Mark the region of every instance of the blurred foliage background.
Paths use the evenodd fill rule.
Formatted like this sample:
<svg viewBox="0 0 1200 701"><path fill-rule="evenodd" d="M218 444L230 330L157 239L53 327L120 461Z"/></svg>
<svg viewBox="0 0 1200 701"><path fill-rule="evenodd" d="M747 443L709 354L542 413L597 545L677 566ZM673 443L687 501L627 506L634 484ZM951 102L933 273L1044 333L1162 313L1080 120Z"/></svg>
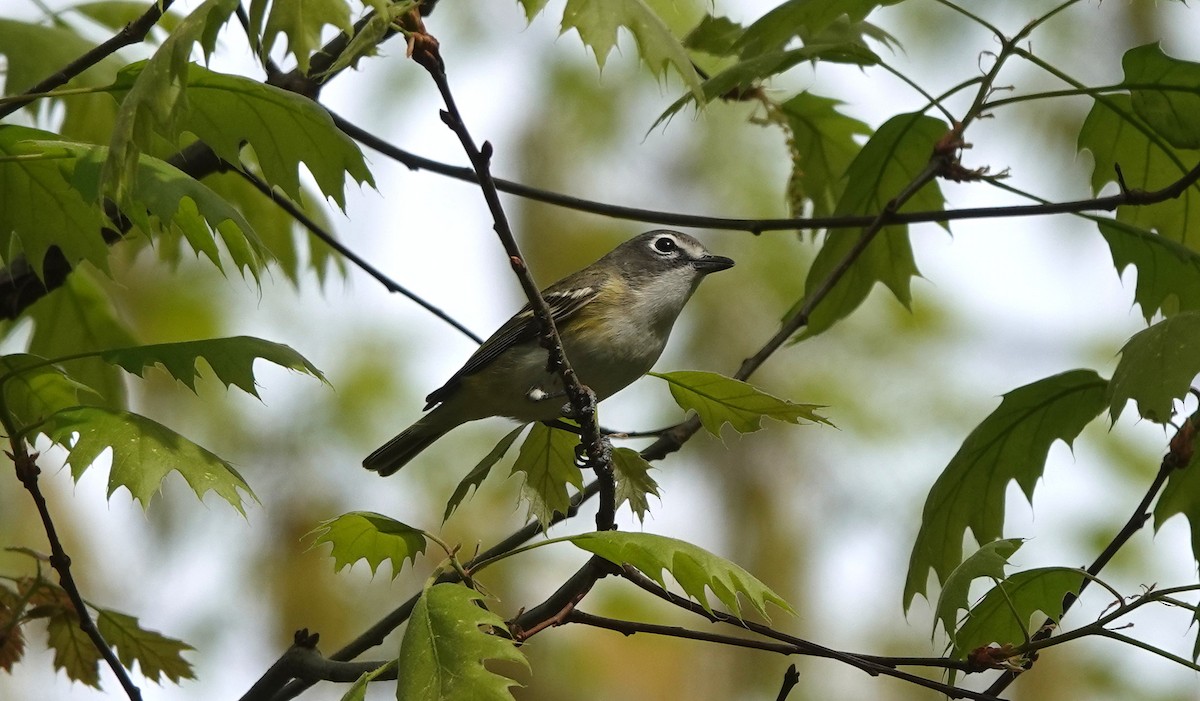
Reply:
<svg viewBox="0 0 1200 701"><path fill-rule="evenodd" d="M306 270L295 284L278 270L261 287L189 259L167 268L153 250L117 246L112 279L87 271L142 343L247 333L292 345L326 372L334 388L273 368L261 368L263 404L206 382L197 397L162 374L128 386L137 407L235 462L262 500L244 520L219 501L201 505L172 480L145 515L124 491L105 502L103 474L92 470L75 486L48 454L45 482L86 595L194 645L198 680L144 692L153 699L234 699L286 648L298 627L318 631L325 651L336 649L422 585L429 559L398 576L357 566L337 574L308 534L319 521L349 510L375 510L432 530L460 476L508 429L496 419L463 428L386 482L358 467L362 456L417 416L423 401L472 351L472 342L353 269ZM965 435L1010 389L1048 374L1080 366L1110 371L1122 341L1144 324L1094 227L1067 217L954 223L952 237L934 225L913 227L914 248L925 279L916 281L911 313L877 293L863 310L825 335L781 351L752 380L775 395L826 405L837 428L772 424L753 436L697 437L655 472L664 490L644 529L693 541L744 566L793 603L800 615L774 623L826 646L876 654L940 654L927 606L901 614L903 576L925 493ZM601 72L573 35L557 36L553 8L527 25L518 4L442 1L427 24L440 42L461 108L476 137L496 145L495 173L533 186L630 206L724 216L785 217L789 159L780 130L757 123L753 105L718 104L649 128L683 88L648 76L626 35ZM790 698L932 699L935 694L828 662L569 626L540 633L525 648L534 669L517 699L771 699L790 661L803 676ZM368 154L379 190L353 193L347 212L327 215L343 241L401 282L485 335L522 303L477 189ZM1012 489L1007 534L1033 538L1016 559L1020 566L1085 564L1123 522L1157 467L1166 440L1160 429L1128 418L1110 431L1093 425L1071 451L1058 444L1033 509ZM815 246L810 236L699 231L711 250L736 258L739 267L706 283L688 309L659 368L731 372L769 336L801 293ZM1177 3L1134 2L1077 5L1034 35L1037 52L1082 80L1102 84L1119 79L1122 51L1156 39L1193 60L1196 14ZM1065 100L1008 110L972 128L965 164L1010 170L1015 181L1050 198L1087 197L1086 164L1072 142L1088 103ZM452 163L465 162L452 136L439 122L437 92L394 40L381 56L333 82L322 97L335 111L404 148ZM1111 643L1085 643L1052 650L1014 687L1013 698L1197 699L1195 674ZM978 73L994 41L940 3L913 1L871 15L905 47L885 58L934 93ZM505 197L505 204L535 274L543 284L576 269L647 226ZM816 74L801 65L771 88L782 95L806 89L847 102L846 111L872 126L924 100L886 73L825 66ZM1107 577L1131 594L1144 585L1193 581L1184 525L1177 519L1155 536L1143 531L1115 562ZM517 485L501 468L445 526L442 537L471 550L522 524ZM540 601L582 562L581 554L548 549L488 572L487 586L510 614ZM668 425L681 418L662 383L647 378L603 406L604 423L634 430ZM604 580L581 606L592 613L696 627L700 624L617 581ZM89 699L98 695L55 674L41 651L0 681L0 698ZM39 543L43 537L26 494L11 486L0 490L0 526L9 542ZM968 4L1011 33L1051 5L1035 0ZM1186 625L1148 613L1138 632L1175 649L1191 648ZM708 2L651 2L682 35L710 8ZM951 207L1005 203L1010 198L979 184L944 187ZM227 33L213 67L249 62L242 40ZM772 2L716 3L719 10L744 23L761 15ZM1045 75L1019 68L1007 76L1024 87L1055 87ZM1085 620L1107 605L1099 595L1071 615ZM339 688L323 684L304 698L339 699ZM19 348L28 329L16 326L5 343ZM37 17L34 3L3 11ZM624 514L622 529L643 528Z"/></svg>

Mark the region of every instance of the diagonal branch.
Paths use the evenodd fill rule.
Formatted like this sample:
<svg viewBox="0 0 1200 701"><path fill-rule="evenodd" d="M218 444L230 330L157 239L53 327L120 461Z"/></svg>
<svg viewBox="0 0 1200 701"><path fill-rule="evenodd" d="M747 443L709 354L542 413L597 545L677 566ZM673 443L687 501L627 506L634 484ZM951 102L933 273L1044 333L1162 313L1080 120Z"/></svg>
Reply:
<svg viewBox="0 0 1200 701"><path fill-rule="evenodd" d="M122 48L142 42L174 2L174 0L161 0L161 2L152 2L146 12L138 18L124 27L112 37L79 57L60 70L27 89L23 94L28 99L11 101L0 107L0 118L6 117L52 90L64 84Z"/></svg>

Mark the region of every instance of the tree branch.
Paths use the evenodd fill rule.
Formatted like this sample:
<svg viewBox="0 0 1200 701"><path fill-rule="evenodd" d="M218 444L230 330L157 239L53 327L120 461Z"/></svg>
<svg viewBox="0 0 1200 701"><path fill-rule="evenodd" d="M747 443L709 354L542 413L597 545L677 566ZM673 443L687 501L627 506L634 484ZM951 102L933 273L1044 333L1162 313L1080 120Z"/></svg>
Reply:
<svg viewBox="0 0 1200 701"><path fill-rule="evenodd" d="M351 250L300 209L296 204L286 197L276 192L272 186L260 177L240 166L231 169L267 197L312 234L381 284L388 291L402 295L479 344L483 342L482 338L473 332L456 319L383 273L368 261Z"/></svg>
<svg viewBox="0 0 1200 701"><path fill-rule="evenodd" d="M13 452L8 454L14 463L17 477L34 501L51 549L49 562L58 574L61 587L66 593L77 615L79 626L117 678L130 701L142 701L140 689L135 685L114 651L99 631L84 601L70 568L71 560L60 540L46 500L40 489L38 478L41 470L36 463L36 456L29 453L23 441L13 429L5 407L0 407L3 413L2 420L9 436Z"/></svg>
<svg viewBox="0 0 1200 701"><path fill-rule="evenodd" d="M161 0L161 2L152 2L146 12L137 19L128 24L111 38L79 57L57 72L30 87L23 93L29 99L12 101L0 106L0 118L8 116L41 96L60 86L124 47L142 42L151 30L171 6L175 0Z"/></svg>

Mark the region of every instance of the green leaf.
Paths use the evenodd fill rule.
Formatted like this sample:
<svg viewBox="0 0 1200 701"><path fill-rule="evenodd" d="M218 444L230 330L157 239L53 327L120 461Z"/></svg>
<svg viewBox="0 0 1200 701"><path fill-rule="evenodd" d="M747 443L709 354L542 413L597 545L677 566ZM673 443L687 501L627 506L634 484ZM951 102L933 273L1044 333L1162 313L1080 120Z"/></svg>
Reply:
<svg viewBox="0 0 1200 701"><path fill-rule="evenodd" d="M1165 55L1157 42L1126 51L1122 61L1126 83L1133 85L1130 92L1133 109L1148 125L1175 147L1190 149L1200 148L1200 121L1195 116L1200 113L1200 64L1176 59Z"/></svg>
<svg viewBox="0 0 1200 701"><path fill-rule="evenodd" d="M1000 582L970 611L965 622L952 638L955 656L963 660L973 649L994 643L1002 646L1007 644L1018 645L1025 643L1041 624L1043 616L1058 622L1063 614L1063 597L1069 593L1078 594L1084 580L1084 574L1081 570L1061 567L1045 567L1019 572ZM1036 613L1039 619L1031 625L1031 620Z"/></svg>
<svg viewBox="0 0 1200 701"><path fill-rule="evenodd" d="M68 64L93 48L94 44L76 32L59 26L48 26L22 22L7 18L0 18L0 53L6 60L4 95L16 95L24 92L60 67Z"/></svg>
<svg viewBox="0 0 1200 701"><path fill-rule="evenodd" d="M518 0L518 2L524 9L527 21L532 21L534 17L544 9L549 0Z"/></svg>
<svg viewBox="0 0 1200 701"><path fill-rule="evenodd" d="M1117 220L1096 218L1101 233L1108 245L1118 274L1131 265L1137 270L1134 298L1147 322L1157 314L1169 315L1183 310L1200 310L1200 254L1173 240Z"/></svg>
<svg viewBox="0 0 1200 701"><path fill-rule="evenodd" d="M137 346L105 350L100 356L104 360L142 378L147 367L159 365L194 392L199 374L196 364L199 359L204 359L215 375L226 387L235 386L258 398L253 369L254 362L259 358L284 368L307 374L327 383L322 372L289 346L247 336Z"/></svg>
<svg viewBox="0 0 1200 701"><path fill-rule="evenodd" d="M168 231L181 233L198 253L203 253L220 269L222 265L215 237L219 235L237 268L247 270L257 278L263 263L262 247L252 227L238 211L203 184L164 161L142 154L137 157L133 175L132 188L127 195L121 210L132 222L149 235L160 229L160 223L166 223ZM39 144L48 149L60 149L75 160L64 162L64 168L70 169L70 183L82 196L85 201L99 202L101 198L102 173L108 154L105 148L72 142L44 141Z"/></svg>
<svg viewBox="0 0 1200 701"><path fill-rule="evenodd" d="M993 541L984 545L955 568L946 579L936 604L934 630L937 622L941 622L948 636L953 640L958 626L958 611L970 609L969 589L972 582L976 579L984 577L1000 580L1004 579L1004 566L1008 564L1008 559L1025 542L1022 538L1012 538Z"/></svg>
<svg viewBox="0 0 1200 701"><path fill-rule="evenodd" d="M370 672L363 673L357 680L355 680L342 696L340 701L366 701L366 696L367 690L371 684L376 681L379 676L394 666L395 662L389 662Z"/></svg>
<svg viewBox="0 0 1200 701"><path fill-rule="evenodd" d="M875 215L884 211L891 200L910 186L916 176L927 167L935 145L949 130L941 120L912 112L891 118L880 127L849 165L846 174L846 186L833 214L841 216ZM919 273L916 267L906 225L891 225L881 230L812 313L800 338L811 337L823 332L856 309L865 299L877 282L883 282L906 308L911 302L910 279ZM856 230L834 230L829 232L808 273L805 288L806 299L823 287L832 273L855 247L862 234ZM936 182L929 182L907 201L905 209L935 211L944 208L944 198Z"/></svg>
<svg viewBox="0 0 1200 701"><path fill-rule="evenodd" d="M466 499L472 488L477 489L486 478L495 464L501 460L524 429L526 425L521 425L503 437L483 459L469 472L457 486L447 503L443 517L443 523L447 520L462 502Z"/></svg>
<svg viewBox="0 0 1200 701"><path fill-rule="evenodd" d="M872 65L879 62L879 57L865 47L851 43L817 44L787 51L777 51L743 60L725 69L703 82L699 93L691 92L679 98L658 117L653 126L664 122L693 101L706 104L716 99L736 95L753 88L764 79L780 74L801 63L809 61L825 61L835 63L845 63L862 66Z"/></svg>
<svg viewBox="0 0 1200 701"><path fill-rule="evenodd" d="M618 29L623 28L633 36L641 58L655 75L661 75L668 66L674 69L691 92L699 98L700 92L700 78L682 45L659 16L642 0L567 0L561 25L562 33L575 28L584 44L593 49L599 66L603 68L607 57L616 44Z"/></svg>
<svg viewBox="0 0 1200 701"><path fill-rule="evenodd" d="M60 368L48 363L44 358L28 354L0 355L0 374L5 408L14 421L19 431L23 431L40 423L54 413L80 404L80 394L93 392L89 388L73 378Z"/></svg>
<svg viewBox="0 0 1200 701"><path fill-rule="evenodd" d="M1009 481L1016 481L1030 502L1052 444L1060 439L1070 445L1088 423L1105 409L1108 382L1090 370L1073 370L1028 384L1005 394L999 407L971 432L931 489L924 506L921 525L910 558L903 597L906 611L918 593L927 597L928 570L933 569L942 585L962 560L962 544L965 531L970 528L975 541L983 545L1002 537L1006 492Z"/></svg>
<svg viewBox="0 0 1200 701"><path fill-rule="evenodd" d="M174 431L145 417L132 413L95 407L77 407L60 411L48 417L39 428L48 438L68 449L67 462L76 481L104 453L110 450L112 463L107 492L109 498L119 487L125 487L145 508L171 470L179 472L200 499L211 490L241 513L245 513L243 492L252 499L257 499L246 482L229 463Z"/></svg>
<svg viewBox="0 0 1200 701"><path fill-rule="evenodd" d="M653 467L636 451L621 447L614 450L612 454L612 460L616 481L616 509L627 502L632 512L644 523L645 516L649 510L648 495L660 496L658 485L648 472Z"/></svg>
<svg viewBox="0 0 1200 701"><path fill-rule="evenodd" d="M705 15L700 22L683 40L683 44L686 48L704 52L716 56L725 56L732 53L734 45L745 30L741 25L734 22L723 16Z"/></svg>
<svg viewBox="0 0 1200 701"><path fill-rule="evenodd" d="M557 513L566 515L570 502L567 484L581 489L583 485L582 475L574 460L574 448L578 443L578 437L570 432L551 428L536 422L522 444L510 475L523 474L522 496L529 502L529 514L537 518L544 527Z"/></svg>
<svg viewBox="0 0 1200 701"><path fill-rule="evenodd" d="M687 595L712 612L705 590L710 591L732 612L740 618L742 609L738 595L743 596L761 616L767 617L766 605L770 603L795 616L795 611L781 597L744 569L729 561L688 542L655 534L604 531L585 533L564 538L580 548L620 566L630 565L665 588L663 570L669 572Z"/></svg>
<svg viewBox="0 0 1200 701"><path fill-rule="evenodd" d="M277 191L269 198L239 175L232 172L205 177L204 183L222 198L237 208L248 221L253 221L255 231L265 252L298 290L305 281L302 277L307 270L314 273L319 284L324 284L332 275L344 279L347 269L346 260L328 244L301 226L282 208L275 203L276 199L290 202L332 236L334 228L328 217L319 194L303 185L304 196L301 202L294 201Z"/></svg>
<svg viewBox="0 0 1200 701"><path fill-rule="evenodd" d="M1124 95L1106 95L1098 98L1080 130L1077 148L1091 151L1094 163L1091 179L1093 191L1097 193L1116 178L1116 170L1119 165L1127 187L1134 189L1156 190L1173 183L1190 170L1196 159L1196 154L1177 150L1135 113L1129 97ZM1200 250L1200 227L1200 192L1194 184L1178 197L1151 205L1124 205L1117 208L1117 220L1148 231L1152 231L1195 250Z"/></svg>
<svg viewBox="0 0 1200 701"><path fill-rule="evenodd" d="M260 55L264 57L270 54L278 34L284 34L288 42L288 51L296 57L297 65L301 72L308 74L310 57L321 44L322 29L329 24L349 36L354 31L350 16L350 8L346 0L277 0L270 3L270 11L266 15L266 29L261 31L262 41ZM260 33L267 0L253 0L250 5L251 28L256 36Z"/></svg>
<svg viewBox="0 0 1200 701"><path fill-rule="evenodd" d="M136 342L130 330L118 316L110 300L86 269L75 269L62 284L32 305L26 312L35 325L27 347L31 353L44 357L55 358L103 348L132 345ZM98 359L83 359L71 363L71 376L96 392L101 405L116 409L126 407L123 373ZM73 401L56 407L61 409L81 402Z"/></svg>
<svg viewBox="0 0 1200 701"><path fill-rule="evenodd" d="M1189 521L1193 559L1200 563L1200 450L1195 450L1186 468L1172 470L1153 509L1155 532L1159 530L1165 522L1177 514L1182 515Z"/></svg>
<svg viewBox="0 0 1200 701"><path fill-rule="evenodd" d="M178 684L181 680L194 678L191 664L182 657L182 652L195 649L186 643L142 628L136 618L110 610L100 609L96 618L96 624L105 641L114 647L123 666L131 670L136 660L143 676L160 683L165 679Z"/></svg>
<svg viewBox="0 0 1200 701"><path fill-rule="evenodd" d="M1157 423L1166 423L1173 415L1173 400L1184 397L1200 370L1200 311L1188 311L1167 318L1132 336L1120 352L1121 356L1110 383L1109 408L1111 419L1116 422L1130 398L1137 403L1139 415Z"/></svg>
<svg viewBox="0 0 1200 701"><path fill-rule="evenodd" d="M76 681L96 689L100 688L99 670L100 654L92 642L80 627L78 617L73 610L64 610L47 618L47 644L54 652L53 664L56 669L63 670L72 681Z"/></svg>
<svg viewBox="0 0 1200 701"><path fill-rule="evenodd" d="M356 511L323 522L313 531L315 547L325 543L332 544L331 554L337 572L364 558L373 574L384 560L390 561L393 579L402 571L405 559L415 563L416 556L425 552L427 546L426 533L421 530L374 512Z"/></svg>
<svg viewBox="0 0 1200 701"><path fill-rule="evenodd" d="M668 373L648 373L668 382L673 397L678 405L686 411L695 410L706 430L714 436L719 436L721 428L728 422L739 434L753 432L762 428L762 418L771 418L795 424L805 421L830 424L828 420L815 413L822 406L811 404L798 404L772 396L747 383L715 373L698 371L679 371Z"/></svg>
<svg viewBox="0 0 1200 701"><path fill-rule="evenodd" d="M860 22L877 7L896 3L901 0L840 0L833 2L826 0L786 0L749 26L734 45L733 50L745 57L755 56L781 49L793 39L799 37L807 43L835 22L844 17L853 22Z"/></svg>
<svg viewBox="0 0 1200 701"><path fill-rule="evenodd" d="M320 75L327 76L356 65L361 58L378 54L378 45L389 36L393 30L393 24L412 11L416 4L413 0L368 0L366 4L372 5L374 11L353 35L347 45L328 70Z"/></svg>
<svg viewBox="0 0 1200 701"><path fill-rule="evenodd" d="M189 98L186 109L181 110L171 129L161 129L160 133L174 143L183 132L193 133L211 147L225 161L238 165L244 145L252 147L265 179L295 201L301 198L299 165L305 165L322 192L344 209L346 175L361 183L374 184L358 145L336 127L328 112L308 98L247 78L215 72L195 64L187 64L180 78ZM142 74L152 66L148 61L123 68L114 86L118 89L130 88L140 82Z"/></svg>
<svg viewBox="0 0 1200 701"><path fill-rule="evenodd" d="M4 94L13 95L24 92L40 81L94 48L94 43L78 33L59 26L36 25L0 18L0 52L6 63ZM109 138L116 112L114 102L106 93L78 94L65 98L42 98L23 107L21 111L58 123L57 110L63 111L57 138L75 138L87 141L100 141ZM116 71L123 63L118 53L106 57L66 83L63 87L73 89L105 86L110 83ZM145 12L146 2L139 2L140 12ZM14 201L0 197L6 203ZM0 249L6 255L7 249Z"/></svg>
<svg viewBox="0 0 1200 701"><path fill-rule="evenodd" d="M416 603L404 634L399 653L397 699L401 701L456 701L460 699L475 701L511 701L510 687L518 685L514 680L486 669L484 662L492 659L515 663L528 670L528 662L511 640L490 631L507 632L503 619L478 604L484 597L462 584L442 583L427 588Z"/></svg>
<svg viewBox="0 0 1200 701"><path fill-rule="evenodd" d="M200 44L206 57L214 51L217 34L238 5L238 0L207 0L182 20L141 69L121 101L102 173L102 192L122 206L126 203L141 151L151 140L154 133L176 134L178 119L187 106L186 83L190 55L196 44Z"/></svg>
<svg viewBox="0 0 1200 701"><path fill-rule="evenodd" d="M10 264L22 253L36 274L41 276L46 252L53 246L59 248L67 261L73 264L85 260L106 271L109 249L101 234L101 227L107 223L105 217L71 185L63 170L70 172L75 162L73 156L38 142L57 137L52 133L15 125L0 125L0 202L5 203L0 209L0 259Z"/></svg>
<svg viewBox="0 0 1200 701"><path fill-rule="evenodd" d="M859 150L855 137L870 134L870 129L866 124L837 112L840 101L805 92L787 100L780 107L790 129L789 150L792 156L792 172L788 186L788 199L794 216L805 214L816 217L832 215L846 188L843 176Z"/></svg>

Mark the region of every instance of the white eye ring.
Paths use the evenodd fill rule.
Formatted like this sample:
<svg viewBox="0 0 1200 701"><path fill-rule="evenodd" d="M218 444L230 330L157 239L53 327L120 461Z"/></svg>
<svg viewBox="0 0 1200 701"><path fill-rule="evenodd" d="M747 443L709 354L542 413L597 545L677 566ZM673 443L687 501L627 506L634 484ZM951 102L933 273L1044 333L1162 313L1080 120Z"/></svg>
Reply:
<svg viewBox="0 0 1200 701"><path fill-rule="evenodd" d="M679 250L679 244L673 237L664 235L655 239L651 245L655 252L661 254L666 255L674 253Z"/></svg>

